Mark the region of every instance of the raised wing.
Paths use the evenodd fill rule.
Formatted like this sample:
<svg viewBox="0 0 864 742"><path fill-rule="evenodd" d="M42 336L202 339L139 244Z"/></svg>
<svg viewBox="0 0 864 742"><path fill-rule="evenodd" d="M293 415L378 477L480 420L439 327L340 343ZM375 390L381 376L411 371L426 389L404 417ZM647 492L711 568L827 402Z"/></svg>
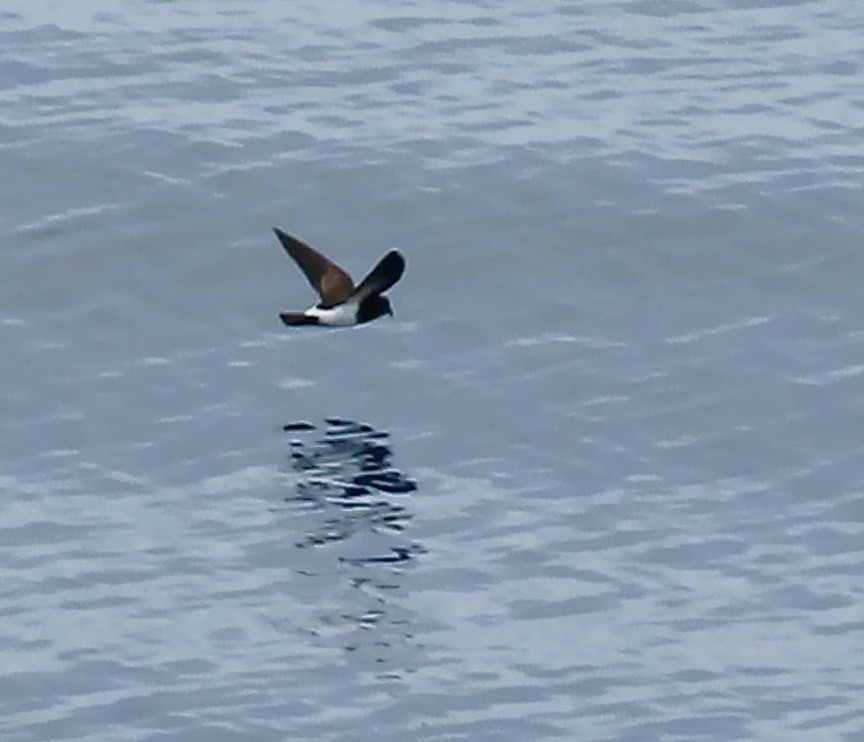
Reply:
<svg viewBox="0 0 864 742"><path fill-rule="evenodd" d="M275 234L284 248L303 271L312 286L321 297L321 306L326 308L334 306L343 302L350 298L354 292L353 282L349 274L336 264L310 246L275 227Z"/></svg>
<svg viewBox="0 0 864 742"><path fill-rule="evenodd" d="M400 279L404 272L406 263L404 257L397 250L390 250L363 280L354 292L354 296L360 301L373 294L380 294L386 291Z"/></svg>

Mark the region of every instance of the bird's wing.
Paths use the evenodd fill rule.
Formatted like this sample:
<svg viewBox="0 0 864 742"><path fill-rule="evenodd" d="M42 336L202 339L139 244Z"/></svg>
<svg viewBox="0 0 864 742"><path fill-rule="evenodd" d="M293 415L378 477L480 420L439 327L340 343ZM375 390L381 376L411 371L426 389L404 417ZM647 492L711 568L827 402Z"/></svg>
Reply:
<svg viewBox="0 0 864 742"><path fill-rule="evenodd" d="M404 257L397 250L392 250L383 257L358 286L352 295L361 301L370 295L383 293L395 284L402 276L406 265Z"/></svg>
<svg viewBox="0 0 864 742"><path fill-rule="evenodd" d="M312 286L317 292L321 299L321 306L327 308L342 303L352 296L354 289L353 281L346 271L310 246L275 227L275 234L284 248L303 271Z"/></svg>

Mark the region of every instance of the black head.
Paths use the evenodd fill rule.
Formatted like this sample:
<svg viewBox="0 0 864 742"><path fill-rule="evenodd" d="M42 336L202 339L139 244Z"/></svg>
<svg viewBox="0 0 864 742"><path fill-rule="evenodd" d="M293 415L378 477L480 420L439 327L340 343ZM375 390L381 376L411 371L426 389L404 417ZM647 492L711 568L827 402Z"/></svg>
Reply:
<svg viewBox="0 0 864 742"><path fill-rule="evenodd" d="M385 314L393 315L392 307L388 298L379 294L375 294L368 297L362 301L358 309L357 320L360 323L368 322L377 318Z"/></svg>

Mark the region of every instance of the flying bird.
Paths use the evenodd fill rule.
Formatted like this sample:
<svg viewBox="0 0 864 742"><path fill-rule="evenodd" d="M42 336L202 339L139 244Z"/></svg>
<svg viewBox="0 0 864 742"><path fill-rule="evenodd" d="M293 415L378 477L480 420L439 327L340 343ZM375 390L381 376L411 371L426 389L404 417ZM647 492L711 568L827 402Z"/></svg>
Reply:
<svg viewBox="0 0 864 742"><path fill-rule="evenodd" d="M342 268L309 245L275 227L275 234L286 251L296 262L320 297L321 301L303 312L281 312L279 316L285 324L290 326L309 325L319 325L343 327L366 323L385 314L393 315L389 299L382 295L399 280L405 270L405 258L395 249L386 254L356 288L350 275Z"/></svg>

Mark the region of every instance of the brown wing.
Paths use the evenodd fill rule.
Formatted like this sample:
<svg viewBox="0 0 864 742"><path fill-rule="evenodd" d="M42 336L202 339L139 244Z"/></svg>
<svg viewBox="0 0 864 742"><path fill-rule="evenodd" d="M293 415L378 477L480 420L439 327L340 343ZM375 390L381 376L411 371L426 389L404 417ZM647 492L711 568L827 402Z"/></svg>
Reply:
<svg viewBox="0 0 864 742"><path fill-rule="evenodd" d="M349 274L336 264L307 244L276 228L274 232L284 248L303 271L312 286L317 292L321 299L321 306L327 308L342 303L352 296L354 289L353 282Z"/></svg>

